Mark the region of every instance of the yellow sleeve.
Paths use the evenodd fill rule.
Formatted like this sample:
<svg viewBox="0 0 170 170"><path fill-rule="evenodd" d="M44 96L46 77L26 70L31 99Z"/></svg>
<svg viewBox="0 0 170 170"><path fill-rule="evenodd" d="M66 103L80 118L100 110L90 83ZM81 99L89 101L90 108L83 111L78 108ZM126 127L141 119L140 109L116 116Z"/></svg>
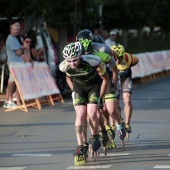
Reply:
<svg viewBox="0 0 170 170"><path fill-rule="evenodd" d="M96 69L98 73L101 77L105 75L106 73L107 75L107 73L106 69L102 63L100 63L97 67Z"/></svg>

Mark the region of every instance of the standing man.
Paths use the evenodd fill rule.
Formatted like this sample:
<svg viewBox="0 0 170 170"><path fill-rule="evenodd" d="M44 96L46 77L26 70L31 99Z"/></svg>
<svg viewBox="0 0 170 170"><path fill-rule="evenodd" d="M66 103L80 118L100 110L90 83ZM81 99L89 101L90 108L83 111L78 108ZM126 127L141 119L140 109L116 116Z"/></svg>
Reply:
<svg viewBox="0 0 170 170"><path fill-rule="evenodd" d="M5 108L13 108L18 106L12 101L13 95L14 91L15 93L16 86L14 80L14 78L10 70L10 65L17 62L22 62L22 58L21 56L24 52L21 45L18 40L17 37L20 33L20 25L18 23L14 23L10 25L10 33L7 38L6 43L7 54L8 58L7 63L9 68L10 74L9 72L9 77L7 89L6 94L6 100L3 106ZM17 96L19 99L19 94L17 93L18 96Z"/></svg>
<svg viewBox="0 0 170 170"><path fill-rule="evenodd" d="M86 133L86 118L88 114L91 124L92 144L93 150L96 151L100 148L101 144L99 138L99 121L97 115L98 104L101 108L103 106L102 99L105 93L109 79L108 75L104 66L103 66L99 57L94 55L81 55L82 49L80 42L74 42L69 44L64 48L63 53L63 57L66 59L61 63L60 63L59 67L61 71L66 73L66 79L70 89L74 92L73 97L73 103L75 108L76 114L75 128L76 132L78 147L74 155L80 155L84 154L83 139L84 133ZM101 81L102 78L102 83Z"/></svg>
<svg viewBox="0 0 170 170"><path fill-rule="evenodd" d="M111 32L110 30L109 36L110 37L105 40L105 44L109 47L110 47L116 44L116 38L117 34L116 31L112 30Z"/></svg>

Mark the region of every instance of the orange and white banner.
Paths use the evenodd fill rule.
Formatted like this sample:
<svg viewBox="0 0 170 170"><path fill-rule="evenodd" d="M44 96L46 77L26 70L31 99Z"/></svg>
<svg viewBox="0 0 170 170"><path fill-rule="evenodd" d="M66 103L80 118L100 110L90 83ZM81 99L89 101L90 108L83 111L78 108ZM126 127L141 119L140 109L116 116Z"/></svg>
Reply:
<svg viewBox="0 0 170 170"><path fill-rule="evenodd" d="M10 65L10 68L17 82L19 88L22 95L25 100L38 98L44 96L46 96L54 94L59 94L60 92L52 75L47 64L48 63L42 62L40 63L34 62L34 66L32 67L33 66L29 63L15 63Z"/></svg>

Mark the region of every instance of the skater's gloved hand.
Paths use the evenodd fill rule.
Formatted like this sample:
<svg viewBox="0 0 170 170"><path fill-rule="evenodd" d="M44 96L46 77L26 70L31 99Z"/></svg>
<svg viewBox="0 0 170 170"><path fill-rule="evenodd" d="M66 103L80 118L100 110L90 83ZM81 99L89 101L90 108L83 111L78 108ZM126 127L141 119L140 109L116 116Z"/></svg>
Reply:
<svg viewBox="0 0 170 170"><path fill-rule="evenodd" d="M101 98L99 98L98 103L98 109L102 109L103 107L103 99Z"/></svg>

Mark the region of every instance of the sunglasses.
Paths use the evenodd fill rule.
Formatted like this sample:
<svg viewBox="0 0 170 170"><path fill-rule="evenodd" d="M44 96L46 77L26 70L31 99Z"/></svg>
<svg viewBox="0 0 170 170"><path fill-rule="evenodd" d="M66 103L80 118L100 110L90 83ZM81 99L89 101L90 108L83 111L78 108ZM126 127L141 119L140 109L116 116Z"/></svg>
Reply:
<svg viewBox="0 0 170 170"><path fill-rule="evenodd" d="M27 41L27 40L24 42L29 43L31 44L31 41Z"/></svg>
<svg viewBox="0 0 170 170"><path fill-rule="evenodd" d="M69 63L73 62L73 63L77 61L79 59L76 59L72 60L65 60Z"/></svg>

